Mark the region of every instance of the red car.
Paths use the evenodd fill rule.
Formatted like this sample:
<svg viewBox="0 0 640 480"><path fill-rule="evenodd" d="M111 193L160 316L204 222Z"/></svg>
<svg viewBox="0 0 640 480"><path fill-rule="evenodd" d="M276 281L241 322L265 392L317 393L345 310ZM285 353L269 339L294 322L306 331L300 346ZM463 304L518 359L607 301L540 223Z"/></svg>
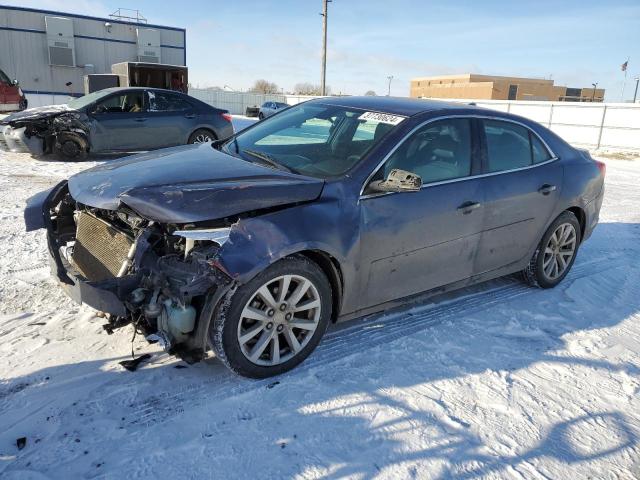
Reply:
<svg viewBox="0 0 640 480"><path fill-rule="evenodd" d="M27 108L27 99L19 86L17 80L11 80L0 68L0 112L6 112L10 111L23 110Z"/></svg>

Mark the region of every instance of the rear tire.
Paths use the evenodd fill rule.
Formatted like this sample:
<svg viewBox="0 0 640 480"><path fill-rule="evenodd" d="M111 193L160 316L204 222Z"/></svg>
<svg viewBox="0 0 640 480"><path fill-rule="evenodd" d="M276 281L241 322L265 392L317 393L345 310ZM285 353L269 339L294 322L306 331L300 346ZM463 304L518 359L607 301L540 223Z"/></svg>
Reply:
<svg viewBox="0 0 640 480"><path fill-rule="evenodd" d="M258 115L258 118L260 121L264 119L265 118L263 113L260 112Z"/></svg>
<svg viewBox="0 0 640 480"><path fill-rule="evenodd" d="M318 345L330 321L332 305L331 288L328 280L318 265L302 255L294 255L283 259L270 266L247 283L239 287L229 299L223 299L211 322L208 333L210 343L218 358L230 369L240 375L252 378L265 378L289 371L302 362Z"/></svg>
<svg viewBox="0 0 640 480"><path fill-rule="evenodd" d="M207 129L198 129L192 133L189 138L187 143L191 144L210 143L216 141L217 139L216 135L211 131Z"/></svg>
<svg viewBox="0 0 640 480"><path fill-rule="evenodd" d="M522 271L525 281L532 286L543 288L552 288L559 284L569 272L576 258L581 240L581 231L579 222L573 213L565 211L551 224L543 236L527 267Z"/></svg>

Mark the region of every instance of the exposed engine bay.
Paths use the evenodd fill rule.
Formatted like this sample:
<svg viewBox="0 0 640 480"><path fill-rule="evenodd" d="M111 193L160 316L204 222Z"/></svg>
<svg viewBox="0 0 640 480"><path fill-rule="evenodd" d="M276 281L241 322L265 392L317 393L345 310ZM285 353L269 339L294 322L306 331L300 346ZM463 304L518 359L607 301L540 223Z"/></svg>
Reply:
<svg viewBox="0 0 640 480"><path fill-rule="evenodd" d="M190 362L202 359L206 349L205 335L197 327L200 317L213 314L206 305L208 297L214 306L219 298L231 288L233 282L216 261L220 244L224 242L226 228L198 229L196 235L185 226L169 226L145 219L127 208L111 211L94 208L76 202L64 187L51 203L51 224L49 230L49 239L54 259L62 263L62 270L57 271L68 279L59 278L63 283L74 282L75 275L82 283L114 293L112 301L105 300L103 306L109 320L107 331L132 323L137 332L144 334L149 340L158 341L170 352ZM203 235L216 240L203 240Z"/></svg>

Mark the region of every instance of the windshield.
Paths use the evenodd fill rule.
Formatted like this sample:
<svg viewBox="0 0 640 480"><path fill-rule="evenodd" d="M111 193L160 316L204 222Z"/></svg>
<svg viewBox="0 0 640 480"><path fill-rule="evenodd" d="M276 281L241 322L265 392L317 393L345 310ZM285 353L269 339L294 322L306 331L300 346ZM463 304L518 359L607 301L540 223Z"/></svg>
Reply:
<svg viewBox="0 0 640 480"><path fill-rule="evenodd" d="M235 139L227 143L224 148L227 153L240 156L247 160L315 177L326 178L343 174L356 164L398 124L405 118L357 109L314 103L306 103L291 107L247 130L238 134Z"/></svg>
<svg viewBox="0 0 640 480"><path fill-rule="evenodd" d="M71 109L77 110L85 107L99 99L112 93L117 89L103 89L105 90L100 90L69 101L67 104Z"/></svg>

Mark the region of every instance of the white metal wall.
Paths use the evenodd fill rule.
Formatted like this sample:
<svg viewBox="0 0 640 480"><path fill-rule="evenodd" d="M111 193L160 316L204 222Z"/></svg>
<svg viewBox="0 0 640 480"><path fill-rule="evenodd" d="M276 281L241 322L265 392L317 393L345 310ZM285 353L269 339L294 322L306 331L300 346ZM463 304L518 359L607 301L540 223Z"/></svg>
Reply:
<svg viewBox="0 0 640 480"><path fill-rule="evenodd" d="M21 88L27 92L27 97L31 105L41 104L46 101L43 91L58 100L68 92L78 95L84 93L83 76L92 73L111 73L111 64L128 61L137 61L137 24L119 22L115 20L75 16L64 13L55 13L5 6L0 6L0 67L8 76L19 80ZM73 21L76 67L53 66L49 64L45 26L45 16L59 16L69 18ZM184 30L148 25L160 32L162 63L185 65ZM71 88L66 86L66 82L72 82Z"/></svg>
<svg viewBox="0 0 640 480"><path fill-rule="evenodd" d="M474 102L478 106L513 113L536 121L548 127L572 145L594 148L608 148L640 150L640 104L622 103L590 103L486 100L473 100L462 99L450 101L466 103Z"/></svg>

